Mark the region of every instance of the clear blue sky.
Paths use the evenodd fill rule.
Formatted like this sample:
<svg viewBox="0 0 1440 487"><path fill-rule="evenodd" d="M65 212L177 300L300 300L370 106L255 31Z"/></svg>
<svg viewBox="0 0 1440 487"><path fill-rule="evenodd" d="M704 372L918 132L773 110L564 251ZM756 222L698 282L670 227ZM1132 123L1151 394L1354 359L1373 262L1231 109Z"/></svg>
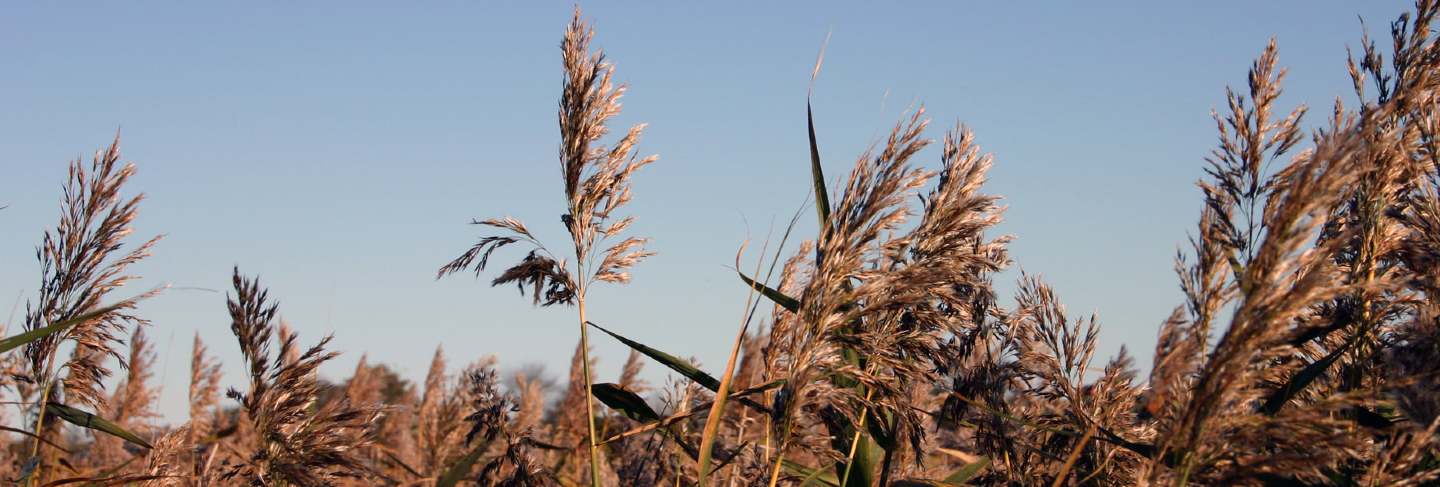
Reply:
<svg viewBox="0 0 1440 487"><path fill-rule="evenodd" d="M160 283L225 290L232 265L263 278L307 344L332 331L342 356L322 372L332 378L347 376L362 352L419 379L436 345L443 343L454 368L491 352L510 366L538 362L563 377L577 336L572 309L534 309L511 288L494 288L464 276L434 281L434 271L478 237L469 218L512 215L523 219L550 241L561 237L555 105L561 80L557 45L573 5L563 2L451 2L392 2L218 3L16 3L0 12L0 206L0 320L19 299L18 320L39 279L33 248L56 218L66 161L103 147L119 128L125 157L140 167L130 189L147 193L136 236L168 235L139 270L147 279L123 295ZM803 110L811 66L826 32L833 32L815 98L818 132L829 176L836 178L909 107L923 102L934 119L933 137L959 119L973 128L983 149L997 156L988 191L1004 195L1016 266L1047 278L1076 315L1097 311L1103 324L1101 360L1126 344L1147 366L1159 323L1179 300L1171 261L1200 209L1194 182L1215 139L1210 109L1221 104L1226 84L1241 86L1251 60L1275 34L1290 74L1284 106L1307 101L1322 118L1335 96L1348 96L1344 47L1358 45L1360 15L1382 39L1404 2L1156 2L1096 3L834 2L598 3L583 5L622 80L632 84L620 123L650 122L641 150L662 157L635 180L634 233L651 237L658 255L636 269L633 284L593 292L592 319L649 344L720 369L746 296L728 267L742 241L781 226L803 201L809 188ZM238 384L240 360L220 293L176 289L143 305L163 364L163 413L183 421L190 338L197 331L226 364L226 385ZM621 344L597 338L601 379L615 375L626 352ZM812 219L802 218L801 234L813 235Z"/></svg>

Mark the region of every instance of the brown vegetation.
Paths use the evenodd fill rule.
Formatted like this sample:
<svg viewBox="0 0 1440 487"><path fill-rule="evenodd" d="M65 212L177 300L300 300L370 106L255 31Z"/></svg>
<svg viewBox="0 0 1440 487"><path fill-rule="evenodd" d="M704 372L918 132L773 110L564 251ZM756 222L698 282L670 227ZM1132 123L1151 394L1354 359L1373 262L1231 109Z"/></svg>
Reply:
<svg viewBox="0 0 1440 487"><path fill-rule="evenodd" d="M1276 105L1284 76L1274 41L1256 59L1244 90L1227 92L1225 111L1215 115L1220 144L1207 160L1198 225L1175 265L1184 299L1161 324L1153 362L1144 380L1126 352L1097 364L1098 318L1070 316L1053 289L1036 275L1022 274L1013 309L1001 306L992 279L1012 264L1005 236L992 235L1004 208L982 189L993 161L962 125L942 136L935 168L921 166L929 121L918 108L856 162L841 187L826 188L812 120L809 136L819 234L738 277L751 292L728 364L718 375L595 324L584 310L590 284L629 282L628 269L648 256L643 237L620 237L633 220L615 213L631 199L630 177L656 158L638 156L639 125L609 145L601 145L624 92L577 12L562 42L564 78L559 114L565 210L561 220L572 239L563 256L544 245L518 219L500 218L473 222L496 230L439 270L439 277L469 269L480 275L498 248L522 243L530 252L492 282L518 285L538 306L574 305L580 330L568 382L553 403L535 374L501 378L489 358L453 371L439 348L419 389L364 358L343 385L322 382L316 368L336 356L325 338L305 349L259 281L235 271L227 309L249 381L219 398L220 367L197 337L192 348L189 422L168 426L156 421L152 350L134 304L156 291L117 300L129 265L147 256L156 238L132 246L128 238L142 198L121 196L134 166L119 164L118 140L88 165L72 162L59 222L38 247L42 285L26 311L23 332L3 340L4 392L24 408L0 457L0 476L27 485L585 485L1346 485L1433 485L1440 480L1440 391L1440 305L1432 298L1440 292L1440 78L1440 48L1431 29L1440 4L1421 0L1392 24L1389 50L1367 39L1349 66L1356 101L1336 103L1320 130L1303 132L1304 106L1285 112ZM634 349L613 384L592 376L591 330ZM678 381L656 386L639 380L647 361L677 373Z"/></svg>

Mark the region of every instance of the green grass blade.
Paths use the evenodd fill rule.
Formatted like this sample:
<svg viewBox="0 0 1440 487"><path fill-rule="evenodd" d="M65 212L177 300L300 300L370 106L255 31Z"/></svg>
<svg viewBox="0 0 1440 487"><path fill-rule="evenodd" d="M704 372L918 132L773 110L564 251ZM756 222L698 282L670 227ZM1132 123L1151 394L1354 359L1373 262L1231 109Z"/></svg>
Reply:
<svg viewBox="0 0 1440 487"><path fill-rule="evenodd" d="M456 460L437 481L435 487L454 487L463 479L468 475L483 454L486 444L480 444L464 456Z"/></svg>
<svg viewBox="0 0 1440 487"><path fill-rule="evenodd" d="M137 435L110 421L85 411L54 402L48 402L46 409L48 413L80 427L103 432L145 448L149 449L153 446Z"/></svg>
<svg viewBox="0 0 1440 487"><path fill-rule="evenodd" d="M653 424L657 425L656 431L675 442L693 461L700 461L700 450L671 429L674 421L666 422L666 418L662 418L639 396L613 383L592 384L592 393L606 406L620 412L629 418L643 424ZM722 459L727 463L734 458L733 454Z"/></svg>
<svg viewBox="0 0 1440 487"><path fill-rule="evenodd" d="M795 462L788 460L784 460L781 468L792 475L802 476L803 480L798 485L802 486L818 485L822 485L830 487L839 487L839 482L832 473L827 472L823 469L812 469Z"/></svg>
<svg viewBox="0 0 1440 487"><path fill-rule="evenodd" d="M609 383L592 384L592 392L596 398L610 408L620 412L630 419L644 423L657 421L661 419L658 413L654 411L644 399L632 392L623 388L619 384Z"/></svg>
<svg viewBox="0 0 1440 487"><path fill-rule="evenodd" d="M714 403L713 402L698 405L686 411L673 414L655 421L642 421L640 426L611 436L600 443L607 444L628 437L661 428L666 428L683 420L702 413L707 413ZM771 390L784 384L785 380L777 380L772 382L734 392L729 396L733 399L739 400L747 396Z"/></svg>
<svg viewBox="0 0 1440 487"><path fill-rule="evenodd" d="M4 353L39 339L65 330L76 325L96 318L120 308L121 304L115 304L65 320L40 328L22 333L0 340L0 353Z"/></svg>
<svg viewBox="0 0 1440 487"><path fill-rule="evenodd" d="M891 483L890 487L964 487L990 464L990 459L982 456L980 459L961 468L942 480L922 479L902 479Z"/></svg>
<svg viewBox="0 0 1440 487"><path fill-rule="evenodd" d="M848 462L837 462L835 471L841 476L846 487L868 487L874 485L877 468L879 452L868 435L861 433L859 440L855 445L855 452ZM849 454L848 450L840 453Z"/></svg>
<svg viewBox="0 0 1440 487"><path fill-rule="evenodd" d="M812 107L809 99L807 97L807 127L811 166L812 182L814 188L815 204L821 234L825 233L824 229L828 227L830 216L830 203L816 138Z"/></svg>
<svg viewBox="0 0 1440 487"><path fill-rule="evenodd" d="M1289 379L1282 387L1272 392L1263 405L1260 410L1267 415L1274 416L1288 402L1311 383L1320 377L1347 351L1358 341L1359 333L1356 336L1323 358L1306 366Z"/></svg>
<svg viewBox="0 0 1440 487"><path fill-rule="evenodd" d="M778 305L793 313L798 311L801 302L778 291L754 280L747 276L742 272L737 270L738 277L744 282Z"/></svg>
<svg viewBox="0 0 1440 487"><path fill-rule="evenodd" d="M59 450L67 454L73 454L73 452L50 440L44 438L29 431L5 426L0 426L0 431L10 432L23 435L37 440L49 446Z"/></svg>
<svg viewBox="0 0 1440 487"><path fill-rule="evenodd" d="M889 414L880 415L874 410L868 412L869 418L866 422L865 427L871 438L883 449L887 451L892 450L898 447L896 440L895 433L885 426L892 423L889 419L893 416Z"/></svg>
<svg viewBox="0 0 1440 487"><path fill-rule="evenodd" d="M688 361L621 336L592 322L586 321L589 325L596 328L676 372L713 392L719 391L720 380L696 367ZM738 402L754 409L769 414L769 408L747 397L738 397Z"/></svg>
<svg viewBox="0 0 1440 487"><path fill-rule="evenodd" d="M97 480L116 476L115 475L126 468L134 462L136 457L131 457L131 458L113 467L111 467L93 476L98 479L83 485L83 487L102 487L104 484Z"/></svg>
<svg viewBox="0 0 1440 487"><path fill-rule="evenodd" d="M718 379L700 370L688 361L621 336L592 322L586 322L591 326L596 328L618 340L630 347L655 360L691 380L712 391L716 391L721 383Z"/></svg>
<svg viewBox="0 0 1440 487"><path fill-rule="evenodd" d="M954 485L963 485L976 477L990 464L991 460L987 457L981 457L978 461L972 462L957 470L945 478L943 482Z"/></svg>

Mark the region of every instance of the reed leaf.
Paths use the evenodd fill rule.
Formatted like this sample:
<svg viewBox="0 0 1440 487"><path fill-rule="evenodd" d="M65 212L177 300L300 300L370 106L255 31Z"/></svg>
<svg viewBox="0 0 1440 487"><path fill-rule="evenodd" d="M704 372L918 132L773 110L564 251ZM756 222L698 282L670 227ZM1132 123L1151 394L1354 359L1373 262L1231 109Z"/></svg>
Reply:
<svg viewBox="0 0 1440 487"><path fill-rule="evenodd" d="M22 333L0 340L0 353L4 353L34 341L65 330L71 327L114 311L122 307L124 303L104 307L97 310L85 313L73 318L61 321L47 326Z"/></svg>
<svg viewBox="0 0 1440 487"><path fill-rule="evenodd" d="M875 484L877 469L879 463L878 452L874 449L875 445L867 434L860 433L853 447L853 454L849 455L846 462L837 462L835 470L843 480L844 487L867 487Z"/></svg>
<svg viewBox="0 0 1440 487"><path fill-rule="evenodd" d="M773 302L791 312L797 312L801 304L799 300L788 296L778 290L772 288L754 280L747 276L741 271L736 270L739 278L749 286L758 291Z"/></svg>
<svg viewBox="0 0 1440 487"><path fill-rule="evenodd" d="M793 461L785 460L782 463L782 469L792 475L801 476L802 480L798 485L802 487L812 485L822 485L830 487L839 487L839 482L835 477L833 473L827 472L823 469L812 469Z"/></svg>
<svg viewBox="0 0 1440 487"><path fill-rule="evenodd" d="M984 469L990 465L991 461L989 457L982 457L978 460L970 463L952 473L942 481L946 483L956 485L962 485L979 475Z"/></svg>
<svg viewBox="0 0 1440 487"><path fill-rule="evenodd" d="M644 423L640 426L611 436L600 443L609 443L638 434L653 430L657 428L667 427L675 423L702 413L707 413L713 405L713 402L696 406L688 410L653 421ZM730 398L736 400L751 395L771 390L783 385L785 381L781 380L742 390L730 394Z"/></svg>
<svg viewBox="0 0 1440 487"><path fill-rule="evenodd" d="M1354 337L1319 360L1308 365L1297 372L1281 387L1272 392L1266 399L1260 410L1265 414L1272 416L1276 414L1294 397L1319 378L1339 359L1358 342L1358 338L1363 335L1357 333Z"/></svg>
<svg viewBox="0 0 1440 487"><path fill-rule="evenodd" d="M829 226L830 212L830 203L816 138L812 106L807 98L807 127L812 177L812 182L814 189L815 205L821 232Z"/></svg>
<svg viewBox="0 0 1440 487"><path fill-rule="evenodd" d="M448 467L442 476L436 482L435 487L454 487L470 473L486 449L487 444L481 444L472 449L470 452L458 459Z"/></svg>
<svg viewBox="0 0 1440 487"><path fill-rule="evenodd" d="M615 333L593 322L587 321L589 325L598 329L630 347L711 391L716 393L720 386L720 381L713 376L701 370L688 361L665 352L645 345ZM769 413L769 408L757 402L746 397L738 397L737 401L761 412Z"/></svg>
<svg viewBox="0 0 1440 487"><path fill-rule="evenodd" d="M91 413L54 402L48 402L46 409L48 413L75 425L85 428L106 433L147 449L152 449L152 445L137 435L108 420Z"/></svg>
<svg viewBox="0 0 1440 487"><path fill-rule="evenodd" d="M635 350L651 358L711 391L719 389L720 381L712 376L702 371L688 361L654 348L645 345L622 336L603 327L593 322L586 322L591 326L609 335Z"/></svg>
<svg viewBox="0 0 1440 487"><path fill-rule="evenodd" d="M592 389L594 396L607 406L623 414L633 420L643 422L653 422L662 419L641 397L617 384L611 383L592 384Z"/></svg>

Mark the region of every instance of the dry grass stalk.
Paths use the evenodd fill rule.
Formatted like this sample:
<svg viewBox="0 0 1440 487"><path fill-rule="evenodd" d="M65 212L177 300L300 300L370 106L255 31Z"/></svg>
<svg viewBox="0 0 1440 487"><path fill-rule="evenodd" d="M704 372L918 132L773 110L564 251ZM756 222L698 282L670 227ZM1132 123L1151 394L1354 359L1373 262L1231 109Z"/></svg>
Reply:
<svg viewBox="0 0 1440 487"><path fill-rule="evenodd" d="M577 8L561 45L564 70L564 86L560 100L559 121L561 137L560 159L567 206L561 219L572 239L574 267L542 245L522 222L510 217L472 222L502 230L509 235L487 237L438 271L439 277L473 267L477 275L485 268L491 253L502 246L522 242L533 247L528 256L493 280L492 285L516 283L524 294L528 285L536 305L574 304L578 310L583 354L588 350L585 300L587 288L596 281L626 283L631 279L628 269L653 254L644 249L645 238L627 237L602 249L605 242L622 234L634 222L633 217L618 218L614 213L631 199L630 179L636 171L654 161L656 156L640 157L635 149L645 125L635 126L608 148L599 142L608 132L607 121L621 111L620 99L626 87L612 84L613 69L602 52L590 49L594 31L583 21ZM593 402L590 396L589 359L582 360L588 428L592 485L599 486L600 457Z"/></svg>

